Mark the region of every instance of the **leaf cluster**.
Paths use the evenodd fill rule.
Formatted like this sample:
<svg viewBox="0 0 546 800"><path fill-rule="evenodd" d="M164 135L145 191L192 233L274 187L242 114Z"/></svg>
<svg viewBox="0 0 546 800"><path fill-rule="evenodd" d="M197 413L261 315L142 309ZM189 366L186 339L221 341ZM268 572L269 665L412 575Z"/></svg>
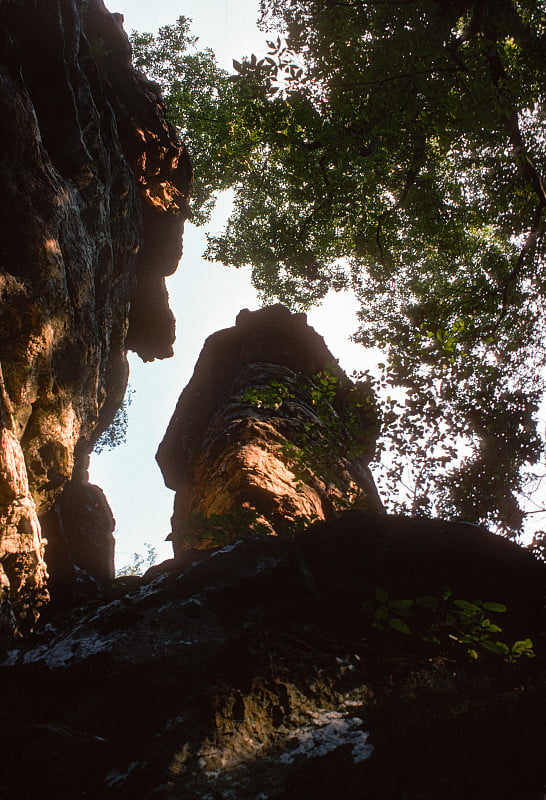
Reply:
<svg viewBox="0 0 546 800"><path fill-rule="evenodd" d="M157 553L156 548L149 543L145 543L145 554L139 553L133 553L132 557L130 562L116 570L116 578L121 578L129 576L141 576L152 566L157 562Z"/></svg>
<svg viewBox="0 0 546 800"><path fill-rule="evenodd" d="M272 18L281 32L264 63L245 64L239 80L261 76L271 106L284 111L284 126L273 132L263 125L269 148L259 179L266 192L239 193L226 232L211 241L209 252L229 264L253 263L255 284L268 296L306 306L333 288L352 285L362 304L360 342L385 349L390 362L389 383L407 392L385 436L384 485L393 510L441 514L485 523L514 536L525 519L520 506L523 464L536 464L544 450L536 426L544 363L544 186L546 139L541 128L544 111L544 13L534 2L442 5L433 2L337 4L335 16L322 2L263 2L263 25ZM409 490L401 492L395 481L403 474Z"/></svg>
<svg viewBox="0 0 546 800"><path fill-rule="evenodd" d="M201 546L205 543L211 546L222 546L250 535L269 535L273 532L277 535L290 536L317 521L316 517L304 515L297 515L292 519L283 519L283 525L273 531L273 527L256 508L245 504L221 513L214 513L207 515L197 512L193 513L190 517L184 542L188 545L197 544Z"/></svg>
<svg viewBox="0 0 546 800"><path fill-rule="evenodd" d="M511 663L523 657L534 657L533 642L528 638L515 641L511 646L499 638L503 628L492 617L507 612L507 607L501 603L476 599L471 601L453 598L451 590L446 586L440 596L425 595L412 599L393 599L383 587L376 587L374 597L364 601L362 611L369 624L374 628L382 631L390 629L407 636L414 635L424 642L439 646L463 648L472 661L486 654L494 654Z"/></svg>
<svg viewBox="0 0 546 800"><path fill-rule="evenodd" d="M192 190L192 205L193 223L200 225L209 220L218 192L241 184L248 159L260 140L259 131L254 130L252 119L252 101L247 90L234 81L227 71L218 66L212 50L197 48L198 39L190 34L190 20L181 15L175 23L161 27L156 35L146 32L133 31L130 38L133 52L133 64L159 84L163 93L169 121L176 127L190 154L194 171L194 182Z"/></svg>
<svg viewBox="0 0 546 800"><path fill-rule="evenodd" d="M131 404L134 396L134 390L129 388L123 401L117 410L111 423L98 438L93 447L93 453L99 454L106 450L111 450L121 445L126 443L128 423L128 408Z"/></svg>

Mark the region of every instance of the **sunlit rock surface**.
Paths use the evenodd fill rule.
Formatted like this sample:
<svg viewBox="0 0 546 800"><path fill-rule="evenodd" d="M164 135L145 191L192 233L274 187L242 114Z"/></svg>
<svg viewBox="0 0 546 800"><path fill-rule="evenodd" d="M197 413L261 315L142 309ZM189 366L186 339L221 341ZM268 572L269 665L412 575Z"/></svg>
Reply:
<svg viewBox="0 0 546 800"><path fill-rule="evenodd" d="M180 800L308 800L524 800L541 800L546 772L544 757L544 710L546 703L544 620L545 566L514 544L474 526L353 511L335 520L317 524L289 540L271 536L247 537L219 549L186 551L182 558L155 567L127 594L118 578L114 597L48 620L33 636L5 653L1 667L0 725L6 733L0 761L0 796L5 800L48 796L57 800L118 798ZM510 644L530 636L536 655L509 662L478 645L463 641L468 625L441 626L449 620L442 604L448 586L452 593L448 606L480 599L506 605L505 612L490 615L503 629L494 636ZM413 613L405 617L410 633L400 632L368 611L369 604L378 609L378 593L394 618L411 599ZM440 613L429 613L417 600L435 598ZM477 660L468 655L469 646L479 649Z"/></svg>
<svg viewBox="0 0 546 800"><path fill-rule="evenodd" d="M36 3L8 2L0 4L0 174L2 190L0 197L0 353L2 399L0 469L0 561L6 626L32 627L38 606L46 597L43 551L38 518L49 511L72 472L75 459L89 452L96 437L109 425L125 393L128 371L126 353L128 345L146 359L171 355L175 324L167 300L164 277L174 271L180 257L183 221L187 217L191 172L187 154L167 124L157 88L131 68L129 44L119 15L111 15L100 0L50 0Z"/></svg>
<svg viewBox="0 0 546 800"><path fill-rule="evenodd" d="M379 425L371 390L366 384L356 390L320 337L307 323L305 314L292 314L284 306L278 305L252 312L245 310L238 315L235 327L219 331L207 339L188 386L183 391L156 457L168 486L177 491L171 531L176 555L189 544L206 543L211 539L210 530L200 531L201 522L231 514L232 538L237 536L237 512L244 507L255 514L256 524L280 535L301 522L331 518L337 511L354 503L375 511L383 508L368 467L373 454ZM335 423L344 416L356 391L360 402L353 431L332 435L327 421L322 421L312 397L318 374L326 372L335 378L335 394L326 409ZM220 533L229 536L227 523ZM274 395L279 389L283 393L278 399Z"/></svg>

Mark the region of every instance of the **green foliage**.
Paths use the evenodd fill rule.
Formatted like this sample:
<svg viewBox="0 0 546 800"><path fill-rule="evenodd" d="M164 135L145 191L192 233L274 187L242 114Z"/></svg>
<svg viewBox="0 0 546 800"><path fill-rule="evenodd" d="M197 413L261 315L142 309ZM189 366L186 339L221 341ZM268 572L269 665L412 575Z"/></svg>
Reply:
<svg viewBox="0 0 546 800"><path fill-rule="evenodd" d="M301 483L309 483L314 476L335 487L339 481L339 459L357 460L370 449L370 441L377 428L378 409L368 383L361 382L354 385L342 386L339 379L327 369L308 378L300 387L300 399L312 411L295 441L287 440L280 445L283 460ZM282 410L284 404L296 398L295 393L287 386L276 380L263 387L254 387L242 393L238 398L259 408ZM337 511L364 505L366 498L356 489L349 495L332 495L332 501Z"/></svg>
<svg viewBox="0 0 546 800"><path fill-rule="evenodd" d="M293 536L296 532L315 522L317 518L304 515L298 515L293 519L283 518L282 527L274 530L272 526L255 508L247 506L240 506L223 513L206 516L200 513L193 513L190 518L185 537L185 543L189 545L196 544L202 545L204 541L213 546L221 546L250 535L269 535L273 533L289 537Z"/></svg>
<svg viewBox="0 0 546 800"><path fill-rule="evenodd" d="M232 79L228 73L219 67L210 49L197 50L197 38L189 34L190 19L180 16L175 24L163 26L157 34L132 32L131 37L134 64L160 85L164 94L169 120L176 128L189 150L194 170L194 184L192 190L192 210L194 224L203 224L208 220L214 206L216 193L240 184L243 180L248 160L259 142L259 132L254 129L247 91Z"/></svg>
<svg viewBox="0 0 546 800"><path fill-rule="evenodd" d="M131 560L129 563L119 568L116 572L116 578L120 578L130 576L137 576L142 575L152 566L157 562L157 552L155 547L148 543L144 544L146 551L145 555L138 553L133 553Z"/></svg>
<svg viewBox="0 0 546 800"><path fill-rule="evenodd" d="M522 657L534 657L533 644L529 638L515 641L511 646L498 638L503 628L491 619L492 615L504 614L507 610L504 604L490 601L454 599L451 590L446 587L440 596L425 595L412 599L393 599L382 587L376 587L374 597L364 601L362 611L372 627L383 631L388 628L405 635L414 635L424 642L444 647L454 646L464 648L471 661L491 652L509 662L513 662Z"/></svg>
<svg viewBox="0 0 546 800"><path fill-rule="evenodd" d="M543 332L545 267L543 252L546 200L543 180L546 146L543 128L545 101L546 13L536 0L447 3L419 0L400 3L340 0L333 9L320 0L262 0L262 25L279 31L265 58L234 61L235 77L219 70L209 50L197 54L185 18L158 33L132 36L137 61L166 88L169 113L194 149L197 221L205 220L216 190L231 187L235 192L234 211L223 233L209 239L208 256L234 266L253 265L253 283L267 301L275 298L294 307L309 307L332 289L353 288L362 305L358 338L365 346L380 346L389 358L384 374L391 399L394 386L403 389L403 399L390 405L383 445L382 485L392 510L466 518L514 535L521 529L522 466L536 464L544 449L535 424L546 364Z"/></svg>
<svg viewBox="0 0 546 800"><path fill-rule="evenodd" d="M287 386L277 381L271 381L267 387L252 387L246 390L239 395L239 399L243 402L248 402L258 408L262 408L278 410L287 400L294 399L295 395L291 392Z"/></svg>
<svg viewBox="0 0 546 800"><path fill-rule="evenodd" d="M113 49L108 47L104 40L100 37L90 43L90 53L93 59L99 62L103 61L115 52Z"/></svg>
<svg viewBox="0 0 546 800"><path fill-rule="evenodd" d="M264 522L256 510L246 506L240 506L223 513L206 516L199 513L193 513L189 521L188 530L185 536L185 542L189 545L206 541L213 545L224 545L244 536L255 534L268 534L272 532L271 526Z"/></svg>
<svg viewBox="0 0 546 800"><path fill-rule="evenodd" d="M125 397L120 406L117 410L111 424L98 438L93 448L93 453L99 454L106 450L111 450L121 445L126 443L127 430L128 426L128 408L131 404L134 396L134 390L129 388Z"/></svg>

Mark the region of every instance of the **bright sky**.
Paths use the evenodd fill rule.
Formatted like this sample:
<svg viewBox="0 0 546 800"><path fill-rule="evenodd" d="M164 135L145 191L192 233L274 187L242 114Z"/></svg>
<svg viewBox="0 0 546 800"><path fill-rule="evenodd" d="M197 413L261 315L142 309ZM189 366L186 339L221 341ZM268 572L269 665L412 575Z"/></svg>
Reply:
<svg viewBox="0 0 546 800"><path fill-rule="evenodd" d="M204 261L201 256L205 246L205 231L187 223L184 239L184 255L176 274L168 280L170 303L177 321L177 335L174 358L146 364L130 353L130 385L135 391L129 414L127 444L91 458L90 480L103 488L116 518L116 562L118 567L130 562L132 553L144 553L146 542L155 547L160 560L173 556L171 546L163 541L169 530L174 498L174 493L165 487L154 455L164 434L180 393L190 378L206 337L217 330L232 326L241 308L256 309L261 305L251 285L249 271L231 269ZM258 0L186 0L183 6L174 0L106 0L110 11L125 14L125 29L152 30L175 21L181 14L193 20L192 32L199 37L199 47L212 47L221 66L230 70L232 59L263 50L264 35L255 26L258 15ZM307 320L326 340L327 345L347 372L370 366L370 357L362 347L348 340L357 327L355 301L349 296L332 294L321 308L311 310ZM230 203L228 197L222 197L209 229L221 229L227 217Z"/></svg>

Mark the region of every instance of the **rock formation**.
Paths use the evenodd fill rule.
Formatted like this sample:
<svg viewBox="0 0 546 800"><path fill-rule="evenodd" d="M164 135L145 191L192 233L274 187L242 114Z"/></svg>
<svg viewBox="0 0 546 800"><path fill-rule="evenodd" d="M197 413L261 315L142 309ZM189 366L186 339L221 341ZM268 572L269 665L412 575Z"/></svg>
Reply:
<svg viewBox="0 0 546 800"><path fill-rule="evenodd" d="M114 561L115 545L114 535L115 521L103 491L100 487L89 483L88 458L84 466L76 465L71 478L48 513L39 519L47 541L45 556L48 572L48 588L57 605L78 605L95 594L108 588L115 577L115 565Z"/></svg>
<svg viewBox="0 0 546 800"><path fill-rule="evenodd" d="M167 485L177 491L171 532L176 556L189 544L205 544L216 538L211 519L222 536L235 539L241 526L254 516L254 530L268 528L274 533L285 533L299 523L331 518L335 512L354 504L377 511L382 508L368 465L373 455L378 428L373 394L366 384L355 387L339 366L321 338L307 323L305 314L293 314L280 304L253 312L241 311L234 327L216 333L207 339L188 386L184 389L156 457Z"/></svg>
<svg viewBox="0 0 546 800"><path fill-rule="evenodd" d="M544 709L546 705L545 566L522 548L473 525L385 515L368 470L378 428L374 398L367 384L353 386L305 319L279 306L239 315L236 326L209 338L157 454L167 483L177 491L173 521L174 557L143 576L113 581L113 519L101 489L88 483L89 450L113 418L126 390L128 346L147 359L169 356L175 331L163 279L177 264L192 172L185 152L166 123L157 88L133 71L120 15L109 14L100 0L5 0L0 5L0 153L2 242L0 250L0 636L6 642L0 653L1 798L219 800L542 800L545 786ZM48 590L42 530L52 588L60 601L35 622Z"/></svg>
<svg viewBox="0 0 546 800"><path fill-rule="evenodd" d="M347 512L336 520L318 523L289 540L270 536L248 537L217 550L186 552L184 558L153 568L131 592L56 619L5 655L1 671L0 727L7 732L0 761L0 796L5 800L46 796L61 800L85 799L244 800L462 800L541 800L544 784L544 709L546 705L544 615L545 566L516 545L471 525L394 517L366 512ZM510 647L531 637L535 654L510 662L485 647L498 639ZM494 620L500 630L487 632L484 619ZM391 623L401 617L410 632Z"/></svg>
<svg viewBox="0 0 546 800"><path fill-rule="evenodd" d="M0 577L4 627L30 628L48 592L39 517L49 512L72 473L75 461L86 457L98 435L108 427L125 393L128 370L125 352L129 346L146 359L171 355L175 324L167 302L164 277L174 271L180 258L183 221L187 218L191 171L188 155L166 122L158 89L130 66L130 46L118 15L108 13L101 0L41 0L33 4L9 0L0 5L0 155L2 240L0 250Z"/></svg>

